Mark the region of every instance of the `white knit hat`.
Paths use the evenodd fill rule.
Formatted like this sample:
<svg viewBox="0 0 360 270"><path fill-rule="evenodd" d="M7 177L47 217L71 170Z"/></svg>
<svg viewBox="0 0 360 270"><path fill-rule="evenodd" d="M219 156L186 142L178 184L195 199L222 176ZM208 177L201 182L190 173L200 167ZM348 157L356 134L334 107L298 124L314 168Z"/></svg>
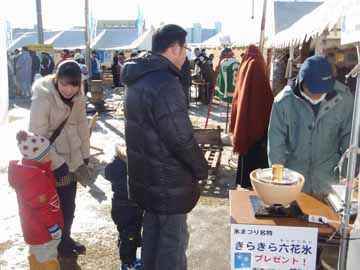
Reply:
<svg viewBox="0 0 360 270"><path fill-rule="evenodd" d="M24 159L39 161L44 158L45 155L50 151L51 147L50 143L48 139L42 136L38 135L25 131L19 131L16 136L18 142L18 146L21 153L22 154Z"/></svg>

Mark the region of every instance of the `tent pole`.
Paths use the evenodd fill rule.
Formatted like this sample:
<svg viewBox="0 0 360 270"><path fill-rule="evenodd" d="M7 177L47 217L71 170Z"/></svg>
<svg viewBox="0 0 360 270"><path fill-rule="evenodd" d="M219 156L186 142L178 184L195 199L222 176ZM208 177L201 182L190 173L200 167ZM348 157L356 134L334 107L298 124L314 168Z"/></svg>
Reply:
<svg viewBox="0 0 360 270"><path fill-rule="evenodd" d="M91 91L91 86L92 70L91 65L90 46L90 42L89 23L89 0L85 0L85 41L86 47L85 58L85 62L88 69L89 76L88 83L88 87L90 93Z"/></svg>
<svg viewBox="0 0 360 270"><path fill-rule="evenodd" d="M261 25L260 40L259 49L261 53L262 54L263 54L265 39L265 32L266 14L267 4L267 0L264 0L263 5L263 11Z"/></svg>
<svg viewBox="0 0 360 270"><path fill-rule="evenodd" d="M38 43L40 44L44 44L44 33L43 29L42 14L41 0L36 0L36 4L37 18L37 23L38 39Z"/></svg>
<svg viewBox="0 0 360 270"><path fill-rule="evenodd" d="M226 127L225 132L228 133L228 127L229 113L229 103L226 99L225 101L227 104L226 120Z"/></svg>
<svg viewBox="0 0 360 270"><path fill-rule="evenodd" d="M341 219L340 234L341 238L339 255L338 270L346 270L347 256L349 244L349 226L350 212L353 193L353 183L355 175L357 156L357 151L350 151L350 155L348 160L347 173L347 180L346 189L344 210ZM357 72L357 82L354 106L352 125L350 144L350 149L358 149L359 145L360 119L360 67ZM357 45L358 63L360 59L360 50L359 45Z"/></svg>

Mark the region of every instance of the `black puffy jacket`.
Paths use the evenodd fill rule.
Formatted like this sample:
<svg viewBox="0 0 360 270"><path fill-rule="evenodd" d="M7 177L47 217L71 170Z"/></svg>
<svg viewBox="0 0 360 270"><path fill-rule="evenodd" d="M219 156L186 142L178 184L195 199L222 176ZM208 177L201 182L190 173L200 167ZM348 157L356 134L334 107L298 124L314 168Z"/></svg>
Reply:
<svg viewBox="0 0 360 270"><path fill-rule="evenodd" d="M130 193L133 199L146 211L158 214L178 214L190 212L196 204L200 195L198 183L198 179L206 179L208 170L206 161L199 147L194 138L192 126L188 114L183 90L179 80L179 70L163 56L147 54L139 58L135 58L125 64L121 72L122 81L126 86L126 91L124 103L125 120L125 131L128 160L128 169Z"/></svg>

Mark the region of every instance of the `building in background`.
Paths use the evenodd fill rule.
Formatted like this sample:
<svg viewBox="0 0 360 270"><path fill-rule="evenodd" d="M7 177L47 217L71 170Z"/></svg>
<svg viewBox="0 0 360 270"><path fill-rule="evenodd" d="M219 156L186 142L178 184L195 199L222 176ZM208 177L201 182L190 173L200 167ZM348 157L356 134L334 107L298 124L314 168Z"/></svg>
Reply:
<svg viewBox="0 0 360 270"><path fill-rule="evenodd" d="M222 28L222 26L221 22L215 22L214 28L212 29L206 28L202 28L202 25L199 23L195 23L194 22L193 27L189 28L186 29L188 34L187 35L187 43L201 43L216 35L216 34L221 32Z"/></svg>

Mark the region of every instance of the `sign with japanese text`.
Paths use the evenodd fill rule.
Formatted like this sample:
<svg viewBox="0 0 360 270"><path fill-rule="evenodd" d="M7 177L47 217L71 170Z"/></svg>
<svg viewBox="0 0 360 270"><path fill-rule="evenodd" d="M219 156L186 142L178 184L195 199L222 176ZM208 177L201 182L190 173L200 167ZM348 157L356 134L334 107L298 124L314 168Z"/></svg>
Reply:
<svg viewBox="0 0 360 270"><path fill-rule="evenodd" d="M349 9L346 15L342 17L341 26L341 43L342 45L347 44L358 42L360 42L360 16L359 18L360 11L360 7L355 5Z"/></svg>
<svg viewBox="0 0 360 270"><path fill-rule="evenodd" d="M231 224L231 270L254 270L258 269L267 270L316 270L316 265L317 244L318 228L313 228L276 226L252 225Z"/></svg>

